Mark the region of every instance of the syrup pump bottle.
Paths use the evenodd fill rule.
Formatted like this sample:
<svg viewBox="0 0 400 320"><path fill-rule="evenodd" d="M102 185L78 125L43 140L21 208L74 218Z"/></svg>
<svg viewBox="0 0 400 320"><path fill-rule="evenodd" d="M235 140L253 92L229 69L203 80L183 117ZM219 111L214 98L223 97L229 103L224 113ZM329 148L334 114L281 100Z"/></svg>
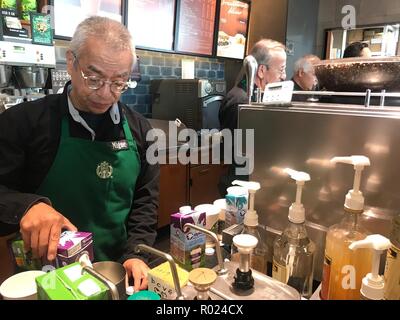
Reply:
<svg viewBox="0 0 400 320"><path fill-rule="evenodd" d="M256 210L254 210L255 196L256 191L260 189L261 185L257 182L251 182L235 180L232 184L241 186L248 189L249 195L249 208L246 213L244 217L242 234L248 234L253 236L258 240L257 245L250 256L250 267L264 274L268 274L267 273L268 247L261 237L259 230L258 216ZM237 247L232 246L231 260L238 262L239 260Z"/></svg>
<svg viewBox="0 0 400 320"><path fill-rule="evenodd" d="M305 226L305 210L301 201L302 189L306 181L310 181L310 175L304 172L300 172L290 169L285 169L285 172L291 176L297 183L296 201L290 206L288 215L289 223L288 227L283 231L282 235L277 237L274 243L272 277L297 289L303 297L308 298L312 295L313 272L314 262L315 244L309 238Z"/></svg>
<svg viewBox="0 0 400 320"><path fill-rule="evenodd" d="M236 271L236 275L234 277L234 281L232 284L233 288L240 291L246 291L252 289L254 286L254 280L250 266L250 257L254 249L257 246L258 242L257 238L252 235L246 234L240 234L233 237L233 245L237 248L239 256L239 266Z"/></svg>
<svg viewBox="0 0 400 320"><path fill-rule="evenodd" d="M356 251L349 249L349 245L356 241L364 239L369 233L360 225L359 219L364 210L364 197L360 190L361 174L365 166L369 166L370 162L368 158L364 156L352 156L348 157L336 157L330 160L333 164L340 163L350 164L354 166L355 173L353 189L348 192L345 198L344 211L344 217L340 223L332 226L327 230L326 242L322 281L322 286L320 294L321 299L342 300L358 300L360 296L360 291L362 279L369 271L369 267L371 264L371 251L367 249L360 249Z"/></svg>
<svg viewBox="0 0 400 320"><path fill-rule="evenodd" d="M360 249L364 248L373 250L373 255L371 272L364 277L362 281L362 285L360 291L362 301L363 300L384 300L385 285L384 276L379 275L380 257L382 253L386 250L390 248L391 244L390 240L383 236L378 234L368 236L363 240L357 241L352 243L349 247L352 250Z"/></svg>
<svg viewBox="0 0 400 320"><path fill-rule="evenodd" d="M207 268L197 268L192 270L189 274L189 278L188 279L191 284L196 288L197 294L194 300L211 300L211 297L209 295L209 291L211 287L217 279L217 275L215 271L211 269Z"/></svg>
<svg viewBox="0 0 400 320"><path fill-rule="evenodd" d="M385 270L384 274L385 280L385 300L400 300L400 215L399 215L393 219L392 231L390 236L391 246L387 253Z"/></svg>

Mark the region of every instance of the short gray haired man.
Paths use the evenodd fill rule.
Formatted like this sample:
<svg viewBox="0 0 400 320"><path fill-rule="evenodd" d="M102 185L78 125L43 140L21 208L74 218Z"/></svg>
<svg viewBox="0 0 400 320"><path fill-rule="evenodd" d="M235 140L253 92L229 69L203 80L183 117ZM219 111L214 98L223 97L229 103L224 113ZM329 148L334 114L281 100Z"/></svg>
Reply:
<svg viewBox="0 0 400 320"><path fill-rule="evenodd" d="M103 44L104 44L116 51L123 51L127 50L131 52L133 59L136 59L135 47L130 33L125 26L118 22L104 17L94 16L85 20L78 25L69 44L69 50L75 53L79 59L79 57L87 42L91 38L100 38Z"/></svg>
<svg viewBox="0 0 400 320"><path fill-rule="evenodd" d="M259 88L263 91L268 83L284 81L286 78L286 61L287 57L285 47L281 42L269 39L262 39L253 46L249 54L253 56L257 60L258 66L254 81L255 85L254 89ZM237 77L235 86L228 92L220 107L219 114L221 129L230 129L233 133L238 127L238 106L241 104L247 104L248 102L246 79L243 68ZM219 184L219 189L222 197L225 195L227 187L231 186L232 180L248 180L248 176L237 176L235 172L236 164L232 164L229 168L227 175L222 177Z"/></svg>
<svg viewBox="0 0 400 320"><path fill-rule="evenodd" d="M256 87L264 91L266 85L269 83L284 81L286 78L286 60L287 58L285 46L281 43L277 41L269 39L261 39L251 49L249 54L255 57L258 64L258 68L254 80ZM248 101L244 69L242 68L241 72L238 74L235 85L227 94L220 108L219 114L219 118L221 125L221 129L229 128L233 131L237 126L237 122L238 104L246 104Z"/></svg>
<svg viewBox="0 0 400 320"><path fill-rule="evenodd" d="M311 55L305 55L296 61L294 67L294 71L293 80L295 84L294 91L307 91L314 90L316 87L318 82L315 73L314 65L320 62L319 56Z"/></svg>
<svg viewBox="0 0 400 320"><path fill-rule="evenodd" d="M258 67L255 80L255 84L263 91L266 85L269 83L284 81L286 78L286 61L287 57L285 47L283 44L277 41L269 39L262 39L255 44L252 48L250 53L256 60L258 64Z"/></svg>
<svg viewBox="0 0 400 320"><path fill-rule="evenodd" d="M66 55L67 70L72 80L66 84L62 94L51 95L11 108L0 115L0 168L0 197L1 201L0 232L4 228L20 230L26 250L32 250L34 256L52 261L56 258L60 234L63 229L84 231L93 233L94 259L98 261L118 261L123 264L128 276L133 279L136 292L147 288L147 270L146 257L134 250L137 244L153 246L156 236L159 187L159 166L149 164L146 160L146 152L150 145L146 140L147 133L152 129L148 120L119 101L122 93L127 89L136 55L129 31L120 23L108 18L93 16L81 22L75 32Z"/></svg>

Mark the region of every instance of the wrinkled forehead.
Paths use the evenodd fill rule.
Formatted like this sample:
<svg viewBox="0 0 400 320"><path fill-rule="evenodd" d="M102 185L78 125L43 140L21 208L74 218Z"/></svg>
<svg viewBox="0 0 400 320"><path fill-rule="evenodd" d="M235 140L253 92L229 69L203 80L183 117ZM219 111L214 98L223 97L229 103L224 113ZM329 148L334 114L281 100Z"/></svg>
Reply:
<svg viewBox="0 0 400 320"><path fill-rule="evenodd" d="M134 59L131 50L113 50L113 49L103 45L99 45L98 47L90 47L86 48L82 51L79 59L83 67L87 70L97 73L98 75L107 77L110 76L127 76L131 73Z"/></svg>
<svg viewBox="0 0 400 320"><path fill-rule="evenodd" d="M282 66L286 65L286 61L287 57L286 53L284 49L276 49L271 52L271 64L273 64L277 66Z"/></svg>

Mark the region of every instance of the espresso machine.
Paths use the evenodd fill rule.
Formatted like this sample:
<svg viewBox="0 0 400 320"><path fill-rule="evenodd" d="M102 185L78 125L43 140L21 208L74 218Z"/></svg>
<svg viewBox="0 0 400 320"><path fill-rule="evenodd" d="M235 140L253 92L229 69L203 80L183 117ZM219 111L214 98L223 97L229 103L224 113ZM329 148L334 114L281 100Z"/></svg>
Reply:
<svg viewBox="0 0 400 320"><path fill-rule="evenodd" d="M30 39L11 39L9 36L5 41L0 41L0 101L1 103L0 112L5 109L21 102L34 100L43 97L47 92L48 75L51 69L55 68L56 64L55 55L55 46L32 44Z"/></svg>

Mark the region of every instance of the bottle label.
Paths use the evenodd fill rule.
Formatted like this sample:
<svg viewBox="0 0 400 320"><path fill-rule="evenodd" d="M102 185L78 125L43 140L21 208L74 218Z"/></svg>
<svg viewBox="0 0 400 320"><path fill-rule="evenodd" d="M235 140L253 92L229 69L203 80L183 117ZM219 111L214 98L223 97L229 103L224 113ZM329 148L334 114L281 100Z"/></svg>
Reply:
<svg viewBox="0 0 400 320"><path fill-rule="evenodd" d="M387 252L387 257L384 276L385 280L385 300L400 300L400 249L393 245Z"/></svg>
<svg viewBox="0 0 400 320"><path fill-rule="evenodd" d="M323 300L327 300L328 299L329 289L330 279L331 269L332 259L328 256L325 254L323 267L322 278L322 282L320 294L320 298Z"/></svg>
<svg viewBox="0 0 400 320"><path fill-rule="evenodd" d="M286 266L279 263L274 259L273 258L272 277L275 279L286 284L288 280L288 277L287 270Z"/></svg>

